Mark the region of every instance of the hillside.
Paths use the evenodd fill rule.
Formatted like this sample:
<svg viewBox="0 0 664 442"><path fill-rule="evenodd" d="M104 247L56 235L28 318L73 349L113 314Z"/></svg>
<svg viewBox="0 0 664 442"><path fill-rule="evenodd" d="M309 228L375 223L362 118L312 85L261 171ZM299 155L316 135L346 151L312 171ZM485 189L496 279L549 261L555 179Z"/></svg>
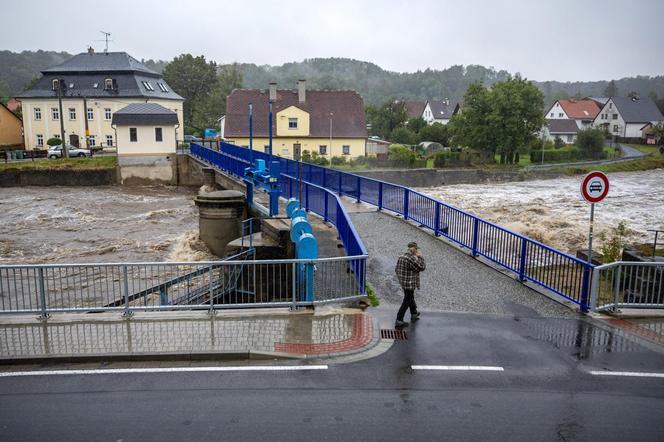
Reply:
<svg viewBox="0 0 664 442"><path fill-rule="evenodd" d="M266 88L269 81L276 81L283 88L294 88L297 80L303 78L307 80L309 88L332 89L352 89L358 91L368 104L379 104L392 97L416 100L428 97L458 99L462 98L468 85L475 81L483 81L486 85L507 78L510 74L506 71L478 65L461 66L457 65L441 70L428 70L409 73L400 73L387 71L372 63L344 58L315 58L298 62L286 63L280 66L259 65L244 63L239 64L246 88ZM44 68L59 63L71 55L65 52L25 51L18 53L0 50L0 96L5 97L17 94ZM547 81L534 83L545 95L545 102L550 103L556 99L575 96L603 96L609 80L588 82L567 82ZM643 76L615 79L618 95L626 95L630 92L636 92L644 96L655 93L660 97L664 97L664 75L653 77ZM167 61L151 60L142 60L149 68L161 72Z"/></svg>

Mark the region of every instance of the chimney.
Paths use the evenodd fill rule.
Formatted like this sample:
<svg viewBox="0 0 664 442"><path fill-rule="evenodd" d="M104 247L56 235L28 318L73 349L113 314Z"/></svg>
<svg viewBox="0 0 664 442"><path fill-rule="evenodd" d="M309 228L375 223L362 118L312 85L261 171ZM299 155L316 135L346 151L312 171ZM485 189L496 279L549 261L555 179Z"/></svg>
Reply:
<svg viewBox="0 0 664 442"><path fill-rule="evenodd" d="M298 88L298 99L299 103L304 103L306 100L306 81L302 79L298 80L297 84Z"/></svg>
<svg viewBox="0 0 664 442"><path fill-rule="evenodd" d="M277 97L277 83L275 82L270 82L269 85L269 100L273 102L276 101Z"/></svg>
<svg viewBox="0 0 664 442"><path fill-rule="evenodd" d="M87 50L87 51L89 55L93 55L94 53L94 48L91 46L89 46Z"/></svg>

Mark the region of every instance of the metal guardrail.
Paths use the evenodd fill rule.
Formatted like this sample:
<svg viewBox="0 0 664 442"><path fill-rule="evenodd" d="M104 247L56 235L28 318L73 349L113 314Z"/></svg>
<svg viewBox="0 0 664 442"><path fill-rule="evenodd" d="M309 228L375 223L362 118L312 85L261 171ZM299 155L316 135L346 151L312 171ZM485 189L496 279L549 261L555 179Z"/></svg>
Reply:
<svg viewBox="0 0 664 442"><path fill-rule="evenodd" d="M579 305L584 312L588 309L592 267L590 263L560 251L406 187L312 164L302 163L302 179L308 183L352 198L401 215L407 220L412 220L429 229L437 236L442 236L467 250L475 257L480 256L513 273L514 278L538 285ZM250 153L248 149L221 142L218 148L224 158L231 156L248 162ZM282 174L294 177L298 174L298 162L273 155L272 159L280 161ZM253 157L268 160L268 154L254 150ZM321 206L321 201L314 203L310 194L308 204Z"/></svg>
<svg viewBox="0 0 664 442"><path fill-rule="evenodd" d="M616 262L599 266L594 268L592 286L591 307L592 311L616 310L620 308L640 308L659 309L664 308L664 262Z"/></svg>
<svg viewBox="0 0 664 442"><path fill-rule="evenodd" d="M69 312L122 311L129 317L133 311L178 310L204 309L213 310L225 308L282 306L295 307L330 302L356 299L363 295L364 273L359 281L355 276L355 269L364 269L366 256L302 260L246 260L167 263L163 262L30 265L0 265L0 313L39 313L43 318L54 312ZM314 266L314 301L306 301L307 280L304 276L304 266Z"/></svg>

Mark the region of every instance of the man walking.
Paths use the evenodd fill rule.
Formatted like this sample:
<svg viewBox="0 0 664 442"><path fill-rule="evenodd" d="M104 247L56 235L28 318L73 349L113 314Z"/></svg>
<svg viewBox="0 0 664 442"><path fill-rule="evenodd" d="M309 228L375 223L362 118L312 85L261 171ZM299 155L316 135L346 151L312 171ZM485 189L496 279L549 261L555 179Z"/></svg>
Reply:
<svg viewBox="0 0 664 442"><path fill-rule="evenodd" d="M410 309L411 321L417 321L420 316L415 302L414 295L415 289L420 289L420 278L419 273L425 270L426 266L420 250L416 242L411 242L407 244L408 251L399 257L395 269L399 283L404 291L404 298L401 306L398 312L395 327L403 327L408 326L408 322L403 321L406 310Z"/></svg>

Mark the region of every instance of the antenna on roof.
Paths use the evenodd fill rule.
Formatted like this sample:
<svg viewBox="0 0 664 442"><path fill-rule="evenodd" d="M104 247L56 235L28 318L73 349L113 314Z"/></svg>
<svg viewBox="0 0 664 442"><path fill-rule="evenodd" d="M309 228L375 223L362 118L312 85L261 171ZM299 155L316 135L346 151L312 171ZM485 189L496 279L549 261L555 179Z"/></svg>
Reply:
<svg viewBox="0 0 664 442"><path fill-rule="evenodd" d="M111 33L103 31L99 31L105 36L105 53L108 53L108 45L109 41L113 41L108 39L111 35Z"/></svg>

